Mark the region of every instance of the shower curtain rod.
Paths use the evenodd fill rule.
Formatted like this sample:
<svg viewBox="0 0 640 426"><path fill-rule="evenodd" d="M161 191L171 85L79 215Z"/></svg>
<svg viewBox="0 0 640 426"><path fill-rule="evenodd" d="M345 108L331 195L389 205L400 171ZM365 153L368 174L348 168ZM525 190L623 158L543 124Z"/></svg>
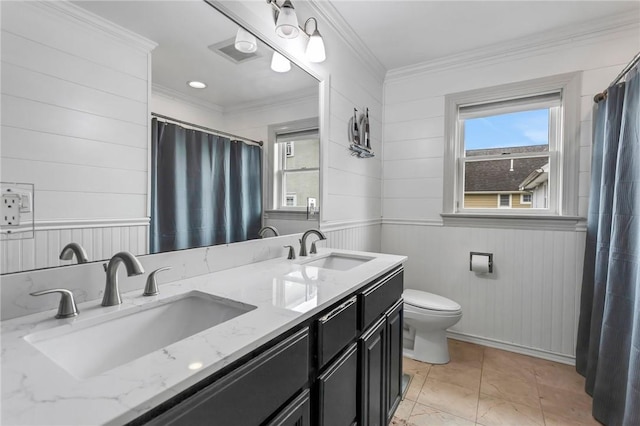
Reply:
<svg viewBox="0 0 640 426"><path fill-rule="evenodd" d="M254 140L229 133L213 129L184 121L152 112L151 115L157 118L188 126L221 136L231 137L232 139L255 144L261 147L263 146L263 142Z"/></svg>
<svg viewBox="0 0 640 426"><path fill-rule="evenodd" d="M616 84L636 65L640 60L640 51L634 57L623 69L613 81L609 85L604 91L596 95L595 96L593 101L597 103L606 98L606 94L609 87L611 87Z"/></svg>

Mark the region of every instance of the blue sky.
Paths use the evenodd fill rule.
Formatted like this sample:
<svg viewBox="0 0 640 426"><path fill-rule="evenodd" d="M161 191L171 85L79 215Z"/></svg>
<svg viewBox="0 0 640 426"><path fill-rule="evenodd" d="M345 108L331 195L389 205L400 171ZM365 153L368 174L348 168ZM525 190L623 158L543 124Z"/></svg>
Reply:
<svg viewBox="0 0 640 426"><path fill-rule="evenodd" d="M465 128L464 132L465 140L465 150L538 145L548 145L548 125L549 109L536 110L519 112L465 120Z"/></svg>

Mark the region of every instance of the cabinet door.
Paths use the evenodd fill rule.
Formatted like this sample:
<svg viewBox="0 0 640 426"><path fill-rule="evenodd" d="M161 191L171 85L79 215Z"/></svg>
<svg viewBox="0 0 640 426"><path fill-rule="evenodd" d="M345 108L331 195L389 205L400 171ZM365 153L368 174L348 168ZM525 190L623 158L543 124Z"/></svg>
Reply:
<svg viewBox="0 0 640 426"><path fill-rule="evenodd" d="M354 343L346 350L344 354L331 364L325 372L319 376L318 381L319 406L318 415L319 425L330 426L350 426L356 421L358 400L357 387L358 360L357 353L357 345Z"/></svg>
<svg viewBox="0 0 640 426"><path fill-rule="evenodd" d="M149 422L150 425L165 426L171 425L208 426L245 426L261 424L280 408L308 382L309 374L309 330L305 328L286 339L200 391Z"/></svg>
<svg viewBox="0 0 640 426"><path fill-rule="evenodd" d="M361 360L360 378L361 392L361 399L359 425L380 426L387 424L387 402L385 389L386 385L386 360L387 356L386 343L386 317L382 317L365 332L359 340L359 348Z"/></svg>
<svg viewBox="0 0 640 426"><path fill-rule="evenodd" d="M302 394L281 411L272 421L267 424L267 426L311 426L310 401L309 390L305 390Z"/></svg>
<svg viewBox="0 0 640 426"><path fill-rule="evenodd" d="M387 321L387 374L388 388L387 407L387 420L389 423L402 398L402 349L403 327L403 302L401 299L397 304L390 308L386 315Z"/></svg>

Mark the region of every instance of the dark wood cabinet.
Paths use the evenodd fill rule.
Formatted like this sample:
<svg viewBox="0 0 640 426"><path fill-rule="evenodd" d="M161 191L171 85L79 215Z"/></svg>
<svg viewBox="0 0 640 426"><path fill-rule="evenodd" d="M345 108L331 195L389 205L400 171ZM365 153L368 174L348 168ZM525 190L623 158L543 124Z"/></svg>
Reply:
<svg viewBox="0 0 640 426"><path fill-rule="evenodd" d="M309 329L305 328L254 358L222 378L216 381L152 420L148 424L161 426L172 425L244 426L262 424L308 382L309 374Z"/></svg>
<svg viewBox="0 0 640 426"><path fill-rule="evenodd" d="M324 426L349 426L357 422L358 410L358 368L357 345L354 343L318 377L318 424Z"/></svg>
<svg viewBox="0 0 640 426"><path fill-rule="evenodd" d="M266 426L311 426L311 403L309 390L305 390L303 393L288 405L271 421Z"/></svg>
<svg viewBox="0 0 640 426"><path fill-rule="evenodd" d="M401 401L402 397L402 349L403 327L403 302L399 301L386 313L387 335L387 387L388 391L387 400L387 424L391 421L394 413Z"/></svg>
<svg viewBox="0 0 640 426"><path fill-rule="evenodd" d="M145 424L157 425L288 426L383 426L389 423L401 399L402 361L402 309L403 271L400 267L372 281L296 327L248 355L131 422L130 426Z"/></svg>
<svg viewBox="0 0 640 426"><path fill-rule="evenodd" d="M387 331L386 317L382 317L362 335L359 341L360 359L361 359L360 380L362 391L360 397L361 403L360 408L359 424L371 426L379 426L386 425L387 410L386 395L386 390L387 377L385 368L387 355L386 345Z"/></svg>

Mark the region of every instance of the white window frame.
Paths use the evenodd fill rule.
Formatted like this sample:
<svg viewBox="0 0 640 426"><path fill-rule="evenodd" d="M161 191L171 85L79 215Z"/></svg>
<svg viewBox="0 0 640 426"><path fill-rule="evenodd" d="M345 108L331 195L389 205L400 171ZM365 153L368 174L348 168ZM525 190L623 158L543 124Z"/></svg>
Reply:
<svg viewBox="0 0 640 426"><path fill-rule="evenodd" d="M531 194L520 194L520 204L524 205L527 204L532 204L533 199L533 195ZM529 196L530 198L530 200L529 201L525 201L524 198L525 196Z"/></svg>
<svg viewBox="0 0 640 426"><path fill-rule="evenodd" d="M581 218L577 216L578 208L579 124L581 73L578 72L492 87L445 95L445 145L443 187L443 211L441 215L446 226L475 226L540 229L568 229L575 228ZM464 193L462 186L464 179L464 172L460 166L460 156L463 151L462 131L459 118L459 108L462 106L505 101L531 97L553 92L561 92L561 104L558 116L556 153L550 153L551 170L554 175L550 176L551 185L555 184L554 194L549 197L558 202L547 210L534 212L520 209L495 209L479 211L472 209L462 209Z"/></svg>
<svg viewBox="0 0 640 426"><path fill-rule="evenodd" d="M506 194L504 193L501 193L497 194L497 208L502 209L511 209L512 207L512 194L510 193ZM501 205L501 197L505 195L508 196L508 205L504 206Z"/></svg>
<svg viewBox="0 0 640 426"><path fill-rule="evenodd" d="M278 142L278 135L314 131L318 133L318 139L320 139L319 118L306 119L272 125L268 126L269 137L267 159L267 175L265 191L265 212L271 216L275 217L280 214L306 215L307 206L296 207L286 206L286 195L284 189L284 174L282 171L282 165L288 156L286 148L281 150L277 150L277 143L281 143L286 144L286 142ZM308 168L300 171L318 173L319 184L321 185L320 164L318 168ZM322 151L319 146L319 162L321 162ZM275 155L279 151L281 155ZM291 154L293 154L293 145Z"/></svg>

